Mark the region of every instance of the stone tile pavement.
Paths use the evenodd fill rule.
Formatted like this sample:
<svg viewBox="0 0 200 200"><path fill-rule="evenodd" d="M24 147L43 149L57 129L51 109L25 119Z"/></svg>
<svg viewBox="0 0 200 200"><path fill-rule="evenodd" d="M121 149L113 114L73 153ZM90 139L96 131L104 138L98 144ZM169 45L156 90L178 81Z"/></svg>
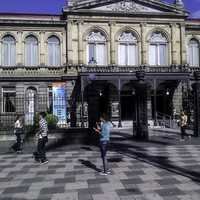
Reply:
<svg viewBox="0 0 200 200"><path fill-rule="evenodd" d="M33 149L26 146L23 154L16 154L8 152L6 148L0 154L0 200L66 200L200 200L200 144L199 139L193 138L189 141L179 142L179 136L170 135L158 138L158 137L153 138L148 142L141 142L133 140L125 134L121 133L113 137L108 154L109 162L112 173L107 176L100 176L99 171L102 164L98 147L93 145L62 146L58 148L52 149L47 152L49 163L45 165L40 165L33 160L31 152Z"/></svg>

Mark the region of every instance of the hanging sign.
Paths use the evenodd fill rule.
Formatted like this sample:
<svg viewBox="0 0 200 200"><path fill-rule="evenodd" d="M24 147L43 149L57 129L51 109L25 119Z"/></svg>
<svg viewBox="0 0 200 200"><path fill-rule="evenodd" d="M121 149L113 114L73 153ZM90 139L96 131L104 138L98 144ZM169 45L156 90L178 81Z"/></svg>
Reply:
<svg viewBox="0 0 200 200"><path fill-rule="evenodd" d="M58 117L58 125L62 126L66 125L67 121L67 111L66 94L65 83L59 82L58 83L54 83L52 84L53 102L53 114Z"/></svg>

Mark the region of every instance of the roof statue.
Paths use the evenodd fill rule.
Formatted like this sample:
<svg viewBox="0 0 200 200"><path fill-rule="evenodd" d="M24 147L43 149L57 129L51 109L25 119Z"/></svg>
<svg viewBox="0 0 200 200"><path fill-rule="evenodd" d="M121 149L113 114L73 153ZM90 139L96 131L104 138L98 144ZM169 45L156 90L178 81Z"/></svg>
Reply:
<svg viewBox="0 0 200 200"><path fill-rule="evenodd" d="M175 5L181 8L184 8L184 4L182 0L175 0L174 3Z"/></svg>

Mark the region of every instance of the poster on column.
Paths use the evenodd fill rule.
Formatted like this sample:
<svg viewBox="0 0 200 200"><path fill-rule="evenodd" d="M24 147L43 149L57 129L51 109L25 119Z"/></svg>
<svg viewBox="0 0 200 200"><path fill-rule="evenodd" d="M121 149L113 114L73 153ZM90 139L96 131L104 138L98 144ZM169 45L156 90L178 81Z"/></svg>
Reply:
<svg viewBox="0 0 200 200"><path fill-rule="evenodd" d="M63 127L65 127L67 123L67 110L66 95L67 97L65 86L66 84L62 82L56 82L58 83L53 83L52 87L53 97L53 114L58 117L58 126Z"/></svg>

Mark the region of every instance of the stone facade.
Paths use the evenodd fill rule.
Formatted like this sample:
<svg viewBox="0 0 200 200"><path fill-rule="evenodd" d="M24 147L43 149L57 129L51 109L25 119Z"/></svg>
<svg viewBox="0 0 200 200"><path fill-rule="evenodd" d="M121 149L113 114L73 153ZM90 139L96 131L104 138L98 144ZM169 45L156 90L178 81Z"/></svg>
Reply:
<svg viewBox="0 0 200 200"><path fill-rule="evenodd" d="M3 42L3 38L8 35L12 36L16 42L16 66L0 66L0 95L2 96L3 88L15 88L16 92L16 97L25 98L27 89L32 88L37 92L37 96L46 99L37 105L37 111L45 111L49 103L49 90L54 82L66 82L68 107L75 112L79 107L79 115L82 116L80 105L87 105L87 99L83 93L81 98L80 92L84 92L90 74L96 74L97 79L103 81L107 81L107 76L110 76L110 83L120 91L115 91L115 97L109 97L109 99L120 99L117 96L127 84L131 85L129 80L136 81L135 70L142 69L146 71L149 86L148 108L148 112L152 112L153 106L156 102L155 96L162 90L166 90L170 89L171 109L171 113L166 113L172 115L172 108L175 108L178 112L182 109L181 94L182 90L180 84L183 79L189 81L189 85L193 81L192 72L198 70L199 66L188 66L188 59L189 55L188 46L191 39L195 39L200 43L200 22L197 20L187 20L188 14L185 9L182 1L175 1L172 5L159 1L130 1L105 1L83 0L81 1L72 0L68 2L69 7L65 6L61 15L44 15L0 14L0 49L2 49ZM119 43L118 37L124 32L132 32L137 41L138 53L138 62L136 66L120 66L118 61L119 55L118 49ZM99 31L105 36L106 56L106 64L102 66L88 64L88 42L87 37L93 31ZM153 33L157 32L165 37L167 42L167 60L165 66L150 66L150 40ZM38 66L27 66L25 62L25 38L30 35L34 36L38 42ZM48 61L48 37L55 36L60 40L60 66L49 66ZM25 112L24 106L16 103L16 112L21 113ZM1 51L0 62L2 64L2 53ZM0 112L4 111L1 105ZM182 69L186 67L186 72ZM151 118L151 113L147 115ZM103 76L98 72L102 72Z"/></svg>

